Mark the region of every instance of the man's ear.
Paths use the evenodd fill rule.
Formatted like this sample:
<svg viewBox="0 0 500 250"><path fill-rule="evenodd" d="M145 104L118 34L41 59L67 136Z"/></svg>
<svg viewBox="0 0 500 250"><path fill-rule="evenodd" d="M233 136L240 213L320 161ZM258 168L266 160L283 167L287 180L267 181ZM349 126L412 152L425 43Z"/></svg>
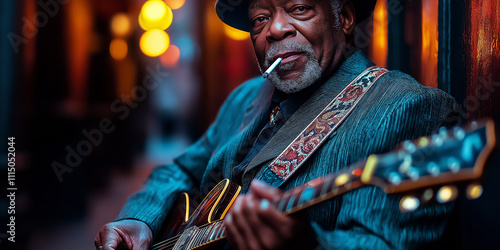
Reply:
<svg viewBox="0 0 500 250"><path fill-rule="evenodd" d="M352 35L356 23L356 19L355 10L354 6L350 0L346 0L348 1L343 1L340 18L341 28L343 31L345 35Z"/></svg>

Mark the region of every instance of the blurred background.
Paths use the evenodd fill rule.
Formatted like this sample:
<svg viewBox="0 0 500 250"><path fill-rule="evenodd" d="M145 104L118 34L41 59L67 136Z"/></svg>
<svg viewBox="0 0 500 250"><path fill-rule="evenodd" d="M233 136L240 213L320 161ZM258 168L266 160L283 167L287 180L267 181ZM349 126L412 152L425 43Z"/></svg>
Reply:
<svg viewBox="0 0 500 250"><path fill-rule="evenodd" d="M15 175L16 197L16 244L9 244L6 226L0 227L0 249L93 249L93 237L102 225L113 220L129 195L138 190L153 167L169 162L202 134L215 117L219 107L232 90L244 81L259 75L249 35L226 26L217 17L214 10L215 0L6 0L0 2L0 139L2 183L7 183L7 137L15 137L16 169ZM464 122L486 117L498 119L500 111L500 3L495 0L378 0L373 18L356 27L355 45L380 66L408 73L425 85L440 88L455 97L460 106L460 118ZM463 201L455 213L447 244L456 248L491 246L493 237L499 233L500 185L494 179L500 176L498 153L494 155L482 197L474 201ZM2 225L8 224L6 189L3 185L0 205Z"/></svg>

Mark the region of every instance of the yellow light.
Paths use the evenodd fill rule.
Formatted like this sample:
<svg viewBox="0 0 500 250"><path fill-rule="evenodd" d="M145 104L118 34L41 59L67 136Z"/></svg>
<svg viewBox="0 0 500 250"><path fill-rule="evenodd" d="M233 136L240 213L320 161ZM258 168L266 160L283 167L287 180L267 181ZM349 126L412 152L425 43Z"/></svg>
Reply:
<svg viewBox="0 0 500 250"><path fill-rule="evenodd" d="M180 8L184 5L185 1L186 0L165 0L166 4L173 10L179 9Z"/></svg>
<svg viewBox="0 0 500 250"><path fill-rule="evenodd" d="M413 196L405 196L401 199L400 204L400 210L403 212L411 212L415 210L419 207L420 203L419 199Z"/></svg>
<svg viewBox="0 0 500 250"><path fill-rule="evenodd" d="M173 19L173 15L172 11L163 1L155 0L151 0L144 3L142 8L138 19L140 27L145 30L149 30L156 29L164 30L168 28L171 24Z"/></svg>
<svg viewBox="0 0 500 250"><path fill-rule="evenodd" d="M474 185L469 185L467 189L467 198L470 199L475 199L479 198L482 194L483 193L483 189L481 185L476 184Z"/></svg>
<svg viewBox="0 0 500 250"><path fill-rule="evenodd" d="M455 187L451 186L444 186L438 191L437 198L436 198L438 202L443 203L445 203L451 201L455 199L457 195L457 191Z"/></svg>
<svg viewBox="0 0 500 250"><path fill-rule="evenodd" d="M127 36L130 31L130 22L129 18L126 14L122 13L120 13L113 16L111 22L111 29L112 33L116 36Z"/></svg>
<svg viewBox="0 0 500 250"><path fill-rule="evenodd" d="M419 139L419 145L420 147L424 147L428 145L429 141L427 137L423 137Z"/></svg>
<svg viewBox="0 0 500 250"><path fill-rule="evenodd" d="M111 57L116 60L120 60L124 59L127 55L128 51L128 46L125 40L121 39L113 39L110 44L109 48Z"/></svg>
<svg viewBox="0 0 500 250"><path fill-rule="evenodd" d="M140 41L140 48L143 53L148 56L153 57L159 56L167 50L170 44L170 39L167 33L162 30L153 29L155 30L148 30L141 36Z"/></svg>
<svg viewBox="0 0 500 250"><path fill-rule="evenodd" d="M166 52L164 53L160 56L160 60L163 66L168 67L172 67L176 65L179 60L180 56L180 51L178 47L174 45L170 45Z"/></svg>
<svg viewBox="0 0 500 250"><path fill-rule="evenodd" d="M344 185L349 179L349 175L347 174L343 174L339 176L335 179L335 183L337 186L341 186Z"/></svg>
<svg viewBox="0 0 500 250"><path fill-rule="evenodd" d="M237 40L244 40L248 38L249 38L249 33L236 29L225 24L224 25L224 30L226 35L232 39Z"/></svg>

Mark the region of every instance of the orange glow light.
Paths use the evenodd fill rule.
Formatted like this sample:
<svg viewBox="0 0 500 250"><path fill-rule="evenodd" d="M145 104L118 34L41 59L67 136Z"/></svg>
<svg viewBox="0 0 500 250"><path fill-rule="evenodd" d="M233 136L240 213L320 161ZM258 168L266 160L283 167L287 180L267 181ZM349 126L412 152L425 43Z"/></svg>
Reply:
<svg viewBox="0 0 500 250"><path fill-rule="evenodd" d="M180 51L178 47L174 45L170 45L166 52L164 53L160 56L160 60L163 66L168 67L173 67L178 63L180 56Z"/></svg>
<svg viewBox="0 0 500 250"><path fill-rule="evenodd" d="M145 30L149 30L156 29L164 30L168 28L171 24L173 20L173 15L172 11L163 1L155 0L151 0L144 3L142 8L138 19L140 27Z"/></svg>
<svg viewBox="0 0 500 250"><path fill-rule="evenodd" d="M167 50L170 44L170 39L167 33L162 30L154 29L146 31L141 37L140 40L140 48L143 53L148 56L153 57L159 56Z"/></svg>
<svg viewBox="0 0 500 250"><path fill-rule="evenodd" d="M381 67L386 67L387 62L388 48L388 21L387 0L378 0L374 10L373 19L373 30L372 53L373 60L375 64Z"/></svg>
<svg viewBox="0 0 500 250"><path fill-rule="evenodd" d="M359 176L362 174L362 170L360 169L356 169L352 171L353 176L354 175Z"/></svg>
<svg viewBox="0 0 500 250"><path fill-rule="evenodd" d="M232 27L228 26L229 25L224 24L224 31L226 35L232 39L237 40L244 40L250 37L248 32L241 31Z"/></svg>
<svg viewBox="0 0 500 250"><path fill-rule="evenodd" d="M130 31L130 21L128 16L124 13L120 13L115 15L114 15L111 20L111 29L112 33L116 36L126 36Z"/></svg>
<svg viewBox="0 0 500 250"><path fill-rule="evenodd" d="M184 5L185 1L186 0L165 0L166 4L173 10L179 9L180 8Z"/></svg>
<svg viewBox="0 0 500 250"><path fill-rule="evenodd" d="M438 32L438 19L439 15L438 8L439 10L438 1L430 0L422 0L422 40L421 63L421 81L424 85L428 86L437 87L438 63L438 51L439 47Z"/></svg>
<svg viewBox="0 0 500 250"><path fill-rule="evenodd" d="M125 58L127 56L128 50L128 46L125 40L121 39L113 39L110 44L109 51L110 49L110 54L114 60L121 60Z"/></svg>

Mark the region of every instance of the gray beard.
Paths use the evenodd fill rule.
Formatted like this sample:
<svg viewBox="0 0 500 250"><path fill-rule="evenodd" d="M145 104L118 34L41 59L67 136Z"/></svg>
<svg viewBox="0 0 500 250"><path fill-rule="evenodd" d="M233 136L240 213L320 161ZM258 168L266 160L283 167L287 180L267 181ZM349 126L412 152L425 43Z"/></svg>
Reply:
<svg viewBox="0 0 500 250"><path fill-rule="evenodd" d="M302 45L292 41L278 44L279 43L273 43L267 53L264 64L266 69L261 69L263 73L273 62L273 57L278 53L282 51L291 50L303 52L308 58L308 59L305 65L303 74L297 79L292 79L284 80L280 78L276 69L268 76L268 80L275 85L276 88L281 91L288 94L298 92L310 86L318 80L321 76L322 70L311 45ZM284 71L290 70L295 66L295 62L284 64L278 65L278 69Z"/></svg>

